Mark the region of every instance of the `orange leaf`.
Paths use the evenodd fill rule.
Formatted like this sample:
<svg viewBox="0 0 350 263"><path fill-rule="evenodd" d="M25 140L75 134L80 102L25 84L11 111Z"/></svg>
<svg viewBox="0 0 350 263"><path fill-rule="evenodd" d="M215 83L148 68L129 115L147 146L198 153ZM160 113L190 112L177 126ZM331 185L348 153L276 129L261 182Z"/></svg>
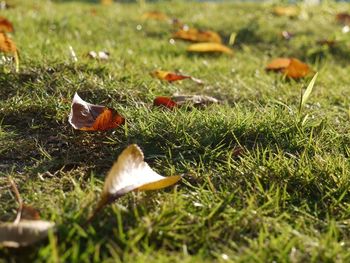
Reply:
<svg viewBox="0 0 350 263"><path fill-rule="evenodd" d="M286 76L290 77L295 79L304 77L310 73L311 71L308 65L295 58L291 58L290 61L290 63L288 67L282 70Z"/></svg>
<svg viewBox="0 0 350 263"><path fill-rule="evenodd" d="M69 121L73 128L86 131L103 131L115 128L125 123L125 119L114 110L103 106L90 104L82 100L76 92L73 100L69 117Z"/></svg>
<svg viewBox="0 0 350 263"><path fill-rule="evenodd" d="M278 71L283 73L288 77L293 78L295 79L304 77L310 73L311 71L310 67L306 64L297 59L293 58L277 58L272 61L267 65L266 70Z"/></svg>
<svg viewBox="0 0 350 263"><path fill-rule="evenodd" d="M7 32L9 33L14 31L14 28L11 22L4 17L0 16L0 32Z"/></svg>
<svg viewBox="0 0 350 263"><path fill-rule="evenodd" d="M267 65L266 69L269 70L274 70L274 71L283 69L289 66L290 62L290 59L288 58L278 58L273 60Z"/></svg>
<svg viewBox="0 0 350 263"><path fill-rule="evenodd" d="M185 79L190 79L198 84L203 84L202 80L186 75L184 75L177 73L167 71L157 70L150 73L151 75L152 76L161 80L166 80L164 81L172 82Z"/></svg>
<svg viewBox="0 0 350 263"><path fill-rule="evenodd" d="M0 32L0 51L7 53L11 53L15 54L17 51L17 49L15 43L4 33Z"/></svg>
<svg viewBox="0 0 350 263"><path fill-rule="evenodd" d="M162 21L166 20L170 20L170 18L165 14L161 12L157 11L149 11L151 12L147 12L143 14L141 18L144 19L149 19Z"/></svg>
<svg viewBox="0 0 350 263"><path fill-rule="evenodd" d="M161 96L154 98L153 106L162 106L167 108L172 109L178 106L176 102L171 99L171 97Z"/></svg>
<svg viewBox="0 0 350 263"><path fill-rule="evenodd" d="M173 38L178 39L180 39L195 42L202 42L221 43L222 41L220 35L215 32L211 31L201 31L197 29L184 27L185 28L180 29L175 33L173 34Z"/></svg>
<svg viewBox="0 0 350 263"><path fill-rule="evenodd" d="M219 43L196 43L198 44L193 44L188 47L187 50L187 51L191 52L206 53L220 53L233 54L233 51L229 48Z"/></svg>

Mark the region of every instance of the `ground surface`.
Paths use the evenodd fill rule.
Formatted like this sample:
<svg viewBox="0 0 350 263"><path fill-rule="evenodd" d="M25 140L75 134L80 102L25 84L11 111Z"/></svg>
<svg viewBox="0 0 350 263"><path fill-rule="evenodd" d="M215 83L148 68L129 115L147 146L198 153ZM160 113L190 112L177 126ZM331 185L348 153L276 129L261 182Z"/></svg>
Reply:
<svg viewBox="0 0 350 263"><path fill-rule="evenodd" d="M25 202L39 209L43 218L56 222L57 230L48 240L29 248L18 250L0 249L0 258L20 261L81 262L117 262L123 260L131 262L199 262L203 261L266 262L344 262L350 260L350 161L349 105L350 95L350 58L349 35L341 33L342 26L336 23L334 17L337 12L350 10L347 4L327 4L317 7L303 8L302 17L294 19L272 16L271 5L255 4L201 3L117 4L104 6L76 1L51 2L45 1L23 1L12 9L0 12L14 23L16 31L13 37L19 48L21 57L20 73L1 73L0 81L0 220L5 221L14 220L17 205L8 183L8 175L14 178ZM127 195L104 210L93 224L85 228L80 226L96 204L106 173L119 153L130 143L137 143L144 151L147 162L162 175L185 174L182 182L165 190ZM227 42L232 31L237 33L233 57L222 55L190 55L185 52L188 43L177 41L173 45L169 41L173 27L165 22L140 20L142 13L151 10L162 11L192 26L219 32ZM85 101L113 107L126 117L127 125L109 132L91 133L74 130L67 121L71 100L76 90ZM293 56L309 63L319 76L307 105L298 113L301 89L305 88L310 78L299 81L285 80L281 75L265 72L264 67L269 60L278 56ZM155 96L176 94L206 94L223 100L223 104L205 109L181 109L174 111L156 109L151 106ZM148 72L158 69L178 70L204 80L205 86L199 86L190 81L168 84L152 78ZM107 62L91 61L83 55L91 50L109 50L112 58ZM316 40L334 37L341 41L333 48L317 45ZM282 40L280 34L284 29L296 34L291 41ZM75 50L79 61L75 64L70 55L69 45Z"/></svg>

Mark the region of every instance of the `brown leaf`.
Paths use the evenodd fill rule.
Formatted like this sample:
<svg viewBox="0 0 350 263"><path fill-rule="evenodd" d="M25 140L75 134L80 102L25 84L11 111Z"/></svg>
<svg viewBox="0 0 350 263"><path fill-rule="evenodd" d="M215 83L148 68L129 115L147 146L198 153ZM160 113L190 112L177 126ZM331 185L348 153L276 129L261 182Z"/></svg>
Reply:
<svg viewBox="0 0 350 263"><path fill-rule="evenodd" d="M285 76L296 79L306 77L309 73L313 72L312 71L308 65L295 58L277 58L272 61L267 65L266 70L270 71L268 70L276 71L284 73Z"/></svg>
<svg viewBox="0 0 350 263"><path fill-rule="evenodd" d="M54 223L52 222L40 220L23 220L18 223L0 223L0 247L11 247L16 248L30 245L47 237L49 230L54 228Z"/></svg>
<svg viewBox="0 0 350 263"><path fill-rule="evenodd" d="M162 21L166 20L170 21L170 18L165 14L161 12L157 11L149 11L151 12L147 12L142 15L141 18L145 20L151 19L152 20L157 20Z"/></svg>
<svg viewBox="0 0 350 263"><path fill-rule="evenodd" d="M172 82L185 79L190 79L199 84L203 84L204 83L200 80L187 75L184 75L177 73L167 71L157 70L150 73L151 75L152 76L161 80L166 80L164 81Z"/></svg>
<svg viewBox="0 0 350 263"><path fill-rule="evenodd" d="M232 49L229 48L219 43L196 43L198 44L193 44L188 47L187 50L187 51L191 52L206 53L224 53L232 55L233 53Z"/></svg>
<svg viewBox="0 0 350 263"><path fill-rule="evenodd" d="M14 32L14 28L11 22L4 17L0 16L0 32L9 33Z"/></svg>
<svg viewBox="0 0 350 263"><path fill-rule="evenodd" d="M276 7L273 9L273 13L278 16L280 16L295 17L299 15L299 9L295 6L279 6L281 7Z"/></svg>
<svg viewBox="0 0 350 263"><path fill-rule="evenodd" d="M203 31L193 28L184 27L173 34L173 38L178 39L195 42L204 42L217 43L221 43L222 41L220 35L215 32L211 31Z"/></svg>
<svg viewBox="0 0 350 263"><path fill-rule="evenodd" d="M336 16L336 18L337 22L342 24L349 25L350 25L350 15L349 13L341 12L343 13L338 13Z"/></svg>
<svg viewBox="0 0 350 263"><path fill-rule="evenodd" d="M37 210L31 206L24 204L23 203L21 214L21 220L40 220L40 215L38 211L39 210Z"/></svg>
<svg viewBox="0 0 350 263"><path fill-rule="evenodd" d="M103 131L115 128L125 123L125 119L114 110L103 106L90 104L82 100L76 92L73 100L69 117L69 121L73 128L86 131Z"/></svg>

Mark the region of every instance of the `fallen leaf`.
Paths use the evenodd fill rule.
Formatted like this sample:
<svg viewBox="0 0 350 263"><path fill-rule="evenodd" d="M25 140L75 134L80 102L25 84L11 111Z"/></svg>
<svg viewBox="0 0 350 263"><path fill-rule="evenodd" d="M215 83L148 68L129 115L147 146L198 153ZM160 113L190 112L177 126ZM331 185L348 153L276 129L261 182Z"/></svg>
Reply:
<svg viewBox="0 0 350 263"><path fill-rule="evenodd" d="M180 39L188 41L197 42L204 42L217 43L221 43L222 41L220 35L215 32L211 31L202 31L195 28L184 27L173 34L173 38L176 39Z"/></svg>
<svg viewBox="0 0 350 263"><path fill-rule="evenodd" d="M95 52L96 51L91 51L86 55L90 58L98 60L108 60L110 55L110 53L105 51L101 51Z"/></svg>
<svg viewBox="0 0 350 263"><path fill-rule="evenodd" d="M171 99L171 97L164 96L160 96L155 98L153 104L154 106L158 106L167 108L172 109L178 106L176 102Z"/></svg>
<svg viewBox="0 0 350 263"><path fill-rule="evenodd" d="M40 215L38 211L39 210L37 210L31 206L24 204L23 203L21 214L21 219L19 220L40 220Z"/></svg>
<svg viewBox="0 0 350 263"><path fill-rule="evenodd" d="M213 97L201 95L175 95L171 97L163 96L156 97L153 103L154 106L158 106L165 107L171 109L185 105L190 106L200 107L205 106L212 104L219 103L219 101Z"/></svg>
<svg viewBox="0 0 350 263"><path fill-rule="evenodd" d="M267 65L266 70L270 71L268 70L276 71L284 73L285 76L296 79L304 77L308 75L311 71L310 67L306 64L297 59L293 58L277 58L272 61Z"/></svg>
<svg viewBox="0 0 350 263"><path fill-rule="evenodd" d="M157 70L150 73L151 75L152 76L161 80L166 80L164 81L172 82L185 79L190 79L199 84L203 84L203 82L199 79L186 75L184 75L177 73L167 71Z"/></svg>
<svg viewBox="0 0 350 263"><path fill-rule="evenodd" d="M4 52L5 53L10 53L14 54L17 53L17 49L15 44L5 33L1 32L0 33L0 51Z"/></svg>
<svg viewBox="0 0 350 263"><path fill-rule="evenodd" d="M233 51L229 48L221 44L217 43L196 43L198 44L193 44L188 47L187 50L187 51L191 52L206 53L220 53L233 54Z"/></svg>
<svg viewBox="0 0 350 263"><path fill-rule="evenodd" d="M336 14L336 18L337 22L342 24L349 25L350 25L350 14L344 12Z"/></svg>
<svg viewBox="0 0 350 263"><path fill-rule="evenodd" d="M276 7L273 9L273 13L278 16L284 16L291 17L295 17L299 15L299 9L297 7L293 6L279 6L281 7Z"/></svg>
<svg viewBox="0 0 350 263"><path fill-rule="evenodd" d="M150 168L150 167L144 160L144 156L142 150L135 144L127 146L119 156L117 160L113 165L106 178L100 200L95 211L88 221L89 223L99 211L106 205L114 201L118 198L134 190L154 190L164 188L173 185L181 179L181 176L175 176L163 177Z"/></svg>
<svg viewBox="0 0 350 263"><path fill-rule="evenodd" d="M5 32L9 33L14 32L14 28L11 22L4 17L0 16L0 32Z"/></svg>
<svg viewBox="0 0 350 263"><path fill-rule="evenodd" d="M154 20L164 21L165 20L170 20L170 18L165 14L161 12L157 11L149 11L151 12L147 12L142 15L141 18L145 20L149 19Z"/></svg>
<svg viewBox="0 0 350 263"><path fill-rule="evenodd" d="M115 128L125 123L125 119L114 110L110 108L103 106L91 104L86 102L81 99L77 93L75 93L72 103L71 110L69 117L69 123L76 129L87 131L103 131Z"/></svg>
<svg viewBox="0 0 350 263"><path fill-rule="evenodd" d="M18 223L0 223L0 247L11 247L16 248L30 245L47 237L49 230L53 229L55 224L52 222L41 220L22 220Z"/></svg>

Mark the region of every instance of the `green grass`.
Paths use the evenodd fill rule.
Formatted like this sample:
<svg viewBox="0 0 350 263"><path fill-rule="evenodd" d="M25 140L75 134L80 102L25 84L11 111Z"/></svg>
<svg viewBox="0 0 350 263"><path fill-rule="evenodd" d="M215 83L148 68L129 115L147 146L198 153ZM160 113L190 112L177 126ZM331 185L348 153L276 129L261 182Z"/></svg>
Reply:
<svg viewBox="0 0 350 263"><path fill-rule="evenodd" d="M43 218L57 223L56 232L51 234L47 241L20 250L0 249L0 262L146 262L310 262L346 262L350 260L350 135L349 110L350 34L342 34L340 25L333 20L338 11L350 11L349 5L328 3L315 7L303 7L304 18L291 19L272 16L270 4L244 3L207 3L163 2L144 5L116 3L110 7L76 1L29 1L17 1L16 7L1 12L14 23L16 31L13 37L21 53L20 73L1 73L0 82L0 220L9 221L15 218L17 204L8 182L8 175L13 177L25 202L39 209ZM81 226L96 205L107 172L120 152L130 143L137 143L144 151L148 163L159 173L165 175L185 174L183 180L174 187L154 192L128 194L104 210L93 224L85 228ZM192 26L219 32L228 41L231 32L237 32L234 57L222 55L190 55L185 52L188 43L177 41L172 45L169 41L173 27L165 22L143 21L139 18L146 9L162 11ZM113 131L92 133L73 130L68 121L71 100L76 90L85 101L115 108L128 120L126 125ZM301 81L285 80L280 74L266 73L264 68L270 59L279 56L294 56L310 64L319 75L310 97L299 115L301 89L307 88L310 78ZM176 92L183 94L203 94L222 99L223 104L201 109L168 111L151 107L154 96L171 95ZM190 81L168 84L151 78L149 72L160 68L167 70L178 70L204 80L205 86L199 86ZM91 61L83 55L91 50L106 50L112 52L109 62ZM341 41L333 48L318 46L316 40L334 37ZM280 38L281 30L291 30L297 35L289 42ZM78 62L74 63L70 57L69 45L77 52Z"/></svg>

